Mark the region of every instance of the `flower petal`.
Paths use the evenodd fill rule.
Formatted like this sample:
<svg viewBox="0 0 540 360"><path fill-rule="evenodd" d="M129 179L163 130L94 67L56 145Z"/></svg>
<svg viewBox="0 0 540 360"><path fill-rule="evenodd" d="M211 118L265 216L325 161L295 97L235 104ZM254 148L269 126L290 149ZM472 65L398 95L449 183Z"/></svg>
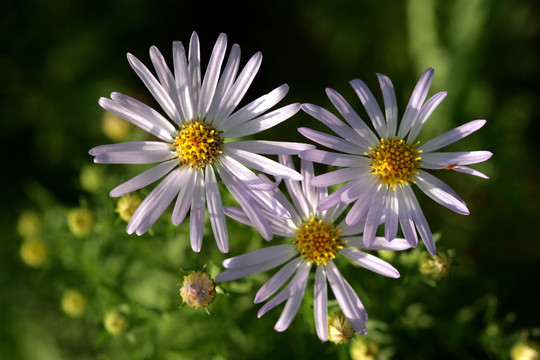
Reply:
<svg viewBox="0 0 540 360"><path fill-rule="evenodd" d="M421 154L421 161L424 169L442 169L450 166L459 165L466 165L478 163L488 160L492 155L492 153L488 151L470 151L466 152L441 152Z"/></svg>
<svg viewBox="0 0 540 360"><path fill-rule="evenodd" d="M389 77L381 74L377 74L380 86L383 94L383 98L385 107L385 112L387 125L387 129L386 138L392 138L396 135L398 113L397 102L395 93L393 85Z"/></svg>
<svg viewBox="0 0 540 360"><path fill-rule="evenodd" d="M428 68L422 75L418 81L412 94L402 119L398 132L398 137L402 139L404 138L411 128L418 115L429 90L433 78L434 72L433 68Z"/></svg>
<svg viewBox="0 0 540 360"><path fill-rule="evenodd" d="M422 107L417 117L414 121L408 136L407 142L413 143L416 138L426 122L433 112L444 98L446 97L447 93L445 92L439 92L430 98Z"/></svg>
<svg viewBox="0 0 540 360"><path fill-rule="evenodd" d="M243 150L228 147L224 153L225 153L245 165L265 173L283 178L295 180L302 180L302 175L290 168L260 155Z"/></svg>
<svg viewBox="0 0 540 360"><path fill-rule="evenodd" d="M246 151L258 154L266 154L277 155L281 154L286 155L295 155L302 151L314 148L314 146L308 144L293 142L270 141L260 140L247 140L245 141L238 141L227 143L227 148L229 148Z"/></svg>
<svg viewBox="0 0 540 360"><path fill-rule="evenodd" d="M445 146L453 143L467 136L476 131L485 125L486 120L474 120L453 129L428 141L417 148L425 153L440 149Z"/></svg>
<svg viewBox="0 0 540 360"><path fill-rule="evenodd" d="M408 207L409 213L411 214L420 235L428 251L432 255L436 255L436 248L434 240L430 229L427 221L417 200L415 195L410 187L404 187L404 197Z"/></svg>
<svg viewBox="0 0 540 360"><path fill-rule="evenodd" d="M196 32L193 32L190 40L189 51L188 57L189 57L188 69L189 77L189 84L194 106L194 110L198 108L199 96L200 92L201 80L200 57L200 45L198 36Z"/></svg>
<svg viewBox="0 0 540 360"><path fill-rule="evenodd" d="M134 191L142 188L156 181L161 178L167 174L174 168L178 166L178 162L175 158L153 167L123 183L119 185L112 190L109 195L112 197L120 197L124 195Z"/></svg>
<svg viewBox="0 0 540 360"><path fill-rule="evenodd" d="M368 159L362 156L346 154L335 153L321 150L313 149L302 151L299 155L300 158L314 162L330 165L336 166L351 167L357 167L366 166Z"/></svg>
<svg viewBox="0 0 540 360"><path fill-rule="evenodd" d="M360 300L350 285L342 276L333 261L327 263L327 275L328 281L341 309L353 328L360 334L365 334L367 330L366 331L365 323L368 319L368 317L364 307Z"/></svg>
<svg viewBox="0 0 540 360"><path fill-rule="evenodd" d="M212 165L206 165L205 170L206 196L208 204L208 212L210 221L218 248L223 253L227 253L229 249L229 244L227 228L223 208L222 202L215 174Z"/></svg>
<svg viewBox="0 0 540 360"><path fill-rule="evenodd" d="M358 177L358 168L344 168L333 171L328 172L321 175L315 176L311 181L312 186L320 187L324 187L338 184L343 183Z"/></svg>
<svg viewBox="0 0 540 360"><path fill-rule="evenodd" d="M352 236L350 237L342 237L342 239L347 240L347 245L369 250L389 250L398 251L405 250L411 248L411 244L405 239L401 238L396 238L389 242L383 237L376 237L372 245L368 249L365 245L362 236Z"/></svg>
<svg viewBox="0 0 540 360"><path fill-rule="evenodd" d="M277 245L252 251L248 253L224 260L222 265L229 270L244 268L263 263L270 260L281 259L281 264L297 254L296 249L294 245L285 244L283 245Z"/></svg>
<svg viewBox="0 0 540 360"><path fill-rule="evenodd" d="M453 167L451 170L467 174L480 177L485 179L489 179L489 177L481 172L471 168L464 166L455 166L457 167Z"/></svg>
<svg viewBox="0 0 540 360"><path fill-rule="evenodd" d="M271 277L258 291L253 302L257 304L266 300L274 294L278 290L282 287L284 283L288 281L292 275L296 272L303 260L301 257L299 257L292 260Z"/></svg>
<svg viewBox="0 0 540 360"><path fill-rule="evenodd" d="M396 278L400 276L399 272L392 266L385 261L380 259L373 255L357 250L348 247L344 247L341 251L341 253L352 262L367 269L387 277Z"/></svg>
<svg viewBox="0 0 540 360"><path fill-rule="evenodd" d="M195 186L193 192L190 216L190 241L193 252L200 252L202 244L204 224L205 222L205 207L206 203L205 198L205 180L203 170L199 169L195 171L195 180L194 182Z"/></svg>
<svg viewBox="0 0 540 360"><path fill-rule="evenodd" d="M188 65L185 50L182 43L176 40L173 44L173 57L174 73L176 88L178 95L182 113L184 117L184 120L191 120L195 118L195 102L191 93L191 87L190 83L191 81L188 69Z"/></svg>
<svg viewBox="0 0 540 360"><path fill-rule="evenodd" d="M152 141L140 141L138 142L128 142L113 144L102 145L94 147L89 152L90 155L95 156L101 155L107 153L119 152L134 151L145 151L166 150L170 149L167 143Z"/></svg>
<svg viewBox="0 0 540 360"><path fill-rule="evenodd" d="M193 196L196 180L196 171L189 167L185 167L180 170L185 172L185 177L176 201L175 206L173 210L172 217L172 223L177 226L182 223L187 213L191 206L192 202Z"/></svg>
<svg viewBox="0 0 540 360"><path fill-rule="evenodd" d="M396 187L395 191L398 197L399 209L399 220L402 231L405 237L408 242L412 247L416 247L418 243L417 232L416 234L415 225L412 215L409 211L409 208L405 199L404 190L400 187Z"/></svg>
<svg viewBox="0 0 540 360"><path fill-rule="evenodd" d="M314 293L314 316L316 331L318 336L321 341L328 341L328 319L327 296L327 292L326 271L324 266L317 266L315 278Z"/></svg>
<svg viewBox="0 0 540 360"><path fill-rule="evenodd" d="M458 194L445 183L434 176L420 169L418 174L414 176L414 179L419 188L427 195L435 201L451 210L463 215L467 215L470 213L464 201L460 198Z"/></svg>
<svg viewBox="0 0 540 360"><path fill-rule="evenodd" d="M175 157L176 155L168 149L162 150L154 150L132 151L125 151L102 153L94 158L94 163L109 164L145 164L165 161Z"/></svg>
<svg viewBox="0 0 540 360"><path fill-rule="evenodd" d="M387 193L385 211L386 215L385 216L385 237L387 241L391 241L397 236L399 216L399 205L397 196L396 191L389 189Z"/></svg>
<svg viewBox="0 0 540 360"><path fill-rule="evenodd" d="M372 93L364 82L358 79L354 79L350 83L357 95L360 99L368 114L371 120L373 125L377 132L380 138L385 138L387 134L387 128L385 120L380 108L375 98Z"/></svg>
<svg viewBox="0 0 540 360"><path fill-rule="evenodd" d="M212 102L213 98L219 78L220 73L225 54L227 43L227 36L223 33L219 35L219 36L214 46L202 83L199 102L198 113L204 119Z"/></svg>
<svg viewBox="0 0 540 360"><path fill-rule="evenodd" d="M362 155L368 150L366 147L361 147L341 138L334 136L305 127L298 128L298 130L302 135L311 140L319 144L337 151L349 153L349 154Z"/></svg>
<svg viewBox="0 0 540 360"><path fill-rule="evenodd" d="M387 187L383 185L379 185L379 186L376 190L376 195L368 211L363 236L366 246L368 247L372 245L375 238L375 235L380 222L381 216L382 216L385 202L384 200L386 195L388 191Z"/></svg>
<svg viewBox="0 0 540 360"><path fill-rule="evenodd" d="M172 201L178 192L180 188L178 184L181 178L181 171L178 169L169 174L160 184L156 186L152 192L146 197L136 210L128 224L126 230L128 234L132 234L134 231L138 235L140 235L147 231L156 221L159 217L166 209Z"/></svg>
<svg viewBox="0 0 540 360"><path fill-rule="evenodd" d="M279 332L285 331L290 325L299 309L304 294L308 276L312 265L309 263L298 268L297 274L291 282L290 296L285 305L280 317L274 327L275 330Z"/></svg>

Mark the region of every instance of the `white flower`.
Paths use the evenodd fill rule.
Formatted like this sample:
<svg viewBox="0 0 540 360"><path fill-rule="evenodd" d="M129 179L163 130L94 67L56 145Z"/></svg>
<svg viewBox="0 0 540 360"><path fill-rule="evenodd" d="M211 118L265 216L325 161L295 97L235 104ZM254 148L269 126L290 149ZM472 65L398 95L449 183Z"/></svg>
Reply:
<svg viewBox="0 0 540 360"><path fill-rule="evenodd" d="M109 195L118 197L146 186L165 176L164 180L147 196L128 223L127 232L140 235L148 230L177 196L172 216L173 224L180 225L190 208L190 236L192 249L198 252L201 248L206 204L217 244L222 253L229 250L228 238L221 199L216 178L216 171L257 228L267 240L272 236L270 227L255 202L285 218L289 216L286 210L268 194L268 185L245 166L273 175L295 180L301 180L301 174L259 154L294 154L314 146L304 144L256 140L236 141L232 139L255 134L282 122L295 114L299 109L299 104L291 104L265 114L288 93L288 85L283 85L234 112L258 71L262 57L260 52L254 54L239 74L240 48L234 44L222 72L227 42L226 34L220 35L213 49L206 72L202 81L198 36L193 32L187 57L181 42L173 42L173 73L169 68L159 50L153 46L149 50L157 78L134 55L128 54L129 63L160 105L168 118L134 98L114 92L110 98L100 98L99 103L103 108L127 120L160 139L159 141L132 142L99 146L89 150L96 163L121 164L142 164L161 163L113 189Z"/></svg>
<svg viewBox="0 0 540 360"><path fill-rule="evenodd" d="M345 220L348 225L356 224L367 215L364 231L364 240L367 247L373 243L381 215L385 216L385 239L390 240L396 237L399 223L405 237L413 247L418 243L416 228L430 253L435 254L436 248L429 226L410 185L415 182L423 192L438 203L460 214L470 214L465 203L447 184L422 169L447 169L487 178L484 174L465 166L485 161L493 155L490 151L436 152L440 148L457 141L479 129L485 124L485 120L475 120L460 126L421 145L415 139L428 118L445 96L446 92L437 93L424 104L434 73L430 67L420 78L414 90L399 126L396 98L392 83L388 77L378 74L385 106L385 117L369 88L360 79L349 82L363 104L376 130L376 134L368 127L341 95L332 89L327 89L327 95L348 124L323 108L312 104L302 104L303 110L332 129L339 137L329 135L307 128L298 129L304 136L322 145L346 154L342 154L314 149L304 151L299 155L303 159L344 168L315 177L311 184L315 186L328 186L351 181L320 202L319 210L329 209L339 202L349 204L355 202Z"/></svg>
<svg viewBox="0 0 540 360"><path fill-rule="evenodd" d="M292 218L285 220L265 211L275 234L294 239L294 244L276 245L225 260L222 264L227 270L217 275L216 281L230 281L268 270L286 263L277 273L260 288L255 298L255 303L260 303L270 298L288 281L287 285L261 308L258 313L259 318L276 306L287 300L283 311L274 328L278 331L286 330L294 318L301 303L311 268L315 265L314 302L314 316L317 334L322 341L327 341L328 334L327 280L343 313L357 333L366 334L365 322L369 319L364 307L349 283L342 276L333 260L337 255L343 255L352 262L367 269L392 278L399 278L399 272L387 262L352 247L366 248L360 234L362 226L350 226L343 222L335 226L333 221L338 218L345 208L344 204L338 204L334 207L323 211L316 210L319 201L327 195L327 189L323 187L316 188L310 185L310 181L313 177L313 163L302 160L302 172L304 179L301 184L288 180L284 180L293 204L278 190L274 190L274 195L289 211ZM380 237L376 237L369 249L394 250L403 250L411 247L405 239L394 239L391 243ZM250 220L242 209L235 208L226 208L227 215L251 226ZM280 160L285 164L292 167L292 160L287 156L280 156Z"/></svg>

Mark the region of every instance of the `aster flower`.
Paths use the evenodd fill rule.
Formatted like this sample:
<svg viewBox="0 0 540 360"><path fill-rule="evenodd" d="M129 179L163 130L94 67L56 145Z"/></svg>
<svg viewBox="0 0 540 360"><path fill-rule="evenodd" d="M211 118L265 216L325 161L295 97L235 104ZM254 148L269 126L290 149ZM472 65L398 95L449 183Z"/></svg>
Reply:
<svg viewBox="0 0 540 360"><path fill-rule="evenodd" d="M488 176L466 166L485 161L493 155L488 151L438 152L440 148L460 140L483 126L486 120L474 120L423 143L415 141L421 129L437 106L446 97L446 92L437 93L424 103L435 71L429 67L423 74L416 85L399 126L396 96L390 79L386 76L377 74L382 91L385 108L385 117L375 98L364 82L358 79L350 82L365 108L372 122L375 132L368 127L345 99L333 89L326 90L328 96L348 125L324 108L311 104L302 104L303 110L326 125L336 133L338 137L307 128L298 129L304 136L322 145L343 153L338 153L314 149L303 151L300 158L343 168L315 177L311 185L324 187L350 181L319 203L319 210L332 208L337 203L354 204L344 220L349 225L357 224L367 213L364 231L364 240L367 247L373 243L381 214L385 217L385 238L389 241L396 237L399 224L405 237L413 247L418 243L416 228L429 252L435 254L436 248L429 226L412 189L412 184L416 184L427 195L440 204L460 214L469 214L466 204L455 191L442 181L424 170L439 169L452 170L485 178Z"/></svg>
<svg viewBox="0 0 540 360"><path fill-rule="evenodd" d="M254 54L239 74L240 50L238 45L233 45L226 63L222 70L228 40L224 33L219 36L212 52L206 72L201 80L201 65L198 36L193 32L187 55L181 42L173 42L173 72L169 69L162 55L154 45L150 49L150 57L158 78L133 55L127 54L129 63L162 108L167 117L139 101L126 95L113 92L110 99L101 97L98 102L103 108L127 120L158 138L161 141L144 141L98 146L90 150L96 163L115 164L159 164L116 187L109 193L113 197L120 197L165 177L144 200L134 213L127 226L127 232L140 235L147 231L177 196L171 220L176 225L181 224L190 209L190 239L193 250L198 252L201 248L206 203L211 224L218 247L223 253L228 251L228 237L216 172L252 221L267 240L272 236L270 226L255 203L287 219L288 212L267 193L269 185L256 176L248 167L268 174L300 181L301 174L259 154L293 154L314 146L305 144L255 140L237 141L233 139L258 133L287 119L299 111L299 104L291 104L270 112L266 112L283 98L289 90L286 84L255 100L234 112L254 78L260 66L262 57L260 52Z"/></svg>
<svg viewBox="0 0 540 360"><path fill-rule="evenodd" d="M314 316L317 335L324 342L328 337L327 280L343 313L355 331L361 334L366 334L365 323L368 319L365 308L351 286L340 273L334 261L335 256L342 255L355 264L385 276L395 278L399 277L399 272L389 264L375 256L359 250L354 247L367 249L360 235L362 225L350 226L343 222L335 225L334 220L338 218L346 206L338 203L332 208L322 211L317 210L318 202L327 195L327 189L323 187L315 188L309 184L314 175L313 163L302 160L301 173L305 176L301 184L289 180L285 181L292 203L278 189L274 190L274 195L289 211L291 218L284 220L265 210L274 234L294 239L292 244L275 245L225 260L222 265L228 270L216 275L216 282L230 281L261 272L286 264L267 281L256 294L255 303L260 303L270 298L288 281L287 285L265 304L261 308L258 313L258 318L276 306L287 300L283 311L274 328L278 331L286 330L294 318L300 306L312 267L315 267L314 298ZM395 239L391 243L380 237L376 237L368 249L401 250L411 247L405 239ZM250 220L242 209L234 208L226 208L226 215L251 226ZM287 156L280 156L281 161L292 168L292 159Z"/></svg>

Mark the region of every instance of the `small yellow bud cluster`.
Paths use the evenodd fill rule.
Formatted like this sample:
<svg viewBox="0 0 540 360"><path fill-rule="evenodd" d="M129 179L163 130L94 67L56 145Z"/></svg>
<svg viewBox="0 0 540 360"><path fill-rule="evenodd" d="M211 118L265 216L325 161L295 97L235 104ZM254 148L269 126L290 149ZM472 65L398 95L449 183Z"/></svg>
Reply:
<svg viewBox="0 0 540 360"><path fill-rule="evenodd" d="M94 221L93 213L89 210L84 208L78 208L70 211L68 215L68 225L71 231L74 235L78 237L82 237L86 236L91 232L93 227Z"/></svg>
<svg viewBox="0 0 540 360"><path fill-rule="evenodd" d="M63 295L61 303L62 309L68 316L73 317L80 317L85 312L87 300L81 293L75 290L68 290Z"/></svg>
<svg viewBox="0 0 540 360"><path fill-rule="evenodd" d="M140 194L136 193L130 193L123 196L118 200L116 209L115 210L119 215L122 220L129 222L134 213L139 206L143 200L143 198Z"/></svg>

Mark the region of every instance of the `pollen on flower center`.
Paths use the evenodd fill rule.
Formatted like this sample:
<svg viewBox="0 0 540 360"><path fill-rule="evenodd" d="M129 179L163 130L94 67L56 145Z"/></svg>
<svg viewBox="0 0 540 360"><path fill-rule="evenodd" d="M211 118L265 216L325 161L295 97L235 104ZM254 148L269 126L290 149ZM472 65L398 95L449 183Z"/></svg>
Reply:
<svg viewBox="0 0 540 360"><path fill-rule="evenodd" d="M184 277L183 285L180 290L180 294L183 300L188 306L196 308L206 308L214 299L216 294L214 281L207 273L200 271L196 271Z"/></svg>
<svg viewBox="0 0 540 360"><path fill-rule="evenodd" d="M182 125L181 129L173 144L176 154L183 165L188 165L195 168L202 168L216 160L222 152L223 143L223 139L219 134L217 130L205 121L199 120Z"/></svg>
<svg viewBox="0 0 540 360"><path fill-rule="evenodd" d="M301 257L317 265L322 264L326 265L327 261L332 260L338 251L343 248L342 244L346 241L339 238L341 230L335 229L332 223L325 224L320 220L316 220L312 215L310 220L298 227L298 233L294 242Z"/></svg>
<svg viewBox="0 0 540 360"><path fill-rule="evenodd" d="M406 185L410 182L415 182L412 176L418 174L417 169L421 167L420 156L421 150L415 150L419 143L410 144L397 137L390 139L381 139L380 144L376 147L370 147L370 152L365 154L370 158L373 174L380 178L384 185L388 185L395 189L396 184Z"/></svg>

